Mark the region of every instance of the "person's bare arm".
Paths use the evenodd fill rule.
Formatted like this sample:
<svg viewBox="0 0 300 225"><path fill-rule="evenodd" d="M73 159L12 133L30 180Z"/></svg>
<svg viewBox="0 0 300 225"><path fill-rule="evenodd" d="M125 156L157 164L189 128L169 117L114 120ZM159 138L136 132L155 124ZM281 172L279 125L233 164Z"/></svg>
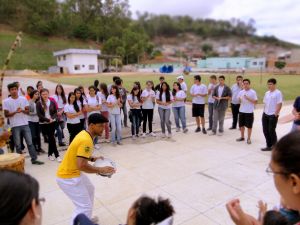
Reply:
<svg viewBox="0 0 300 225"><path fill-rule="evenodd" d="M280 103L276 105L275 117L276 116L278 116L280 112L282 107L282 103Z"/></svg>
<svg viewBox="0 0 300 225"><path fill-rule="evenodd" d="M23 113L29 115L29 107L27 106L23 109L25 110L22 110Z"/></svg>
<svg viewBox="0 0 300 225"><path fill-rule="evenodd" d="M5 117L7 118L12 117L17 113L19 113L17 111L13 112L10 113L8 110L4 110Z"/></svg>
<svg viewBox="0 0 300 225"><path fill-rule="evenodd" d="M115 173L116 172L114 168L112 167L97 167L93 166L88 163L89 159L81 157L77 157L77 165L79 170L84 172L87 173L105 174Z"/></svg>

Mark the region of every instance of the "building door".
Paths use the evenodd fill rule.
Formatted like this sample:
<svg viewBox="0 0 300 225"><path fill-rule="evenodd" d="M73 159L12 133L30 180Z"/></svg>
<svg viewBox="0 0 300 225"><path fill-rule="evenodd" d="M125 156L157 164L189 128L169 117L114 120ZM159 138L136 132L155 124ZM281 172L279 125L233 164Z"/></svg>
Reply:
<svg viewBox="0 0 300 225"><path fill-rule="evenodd" d="M64 70L63 72L63 67L60 67L60 73L63 74Z"/></svg>

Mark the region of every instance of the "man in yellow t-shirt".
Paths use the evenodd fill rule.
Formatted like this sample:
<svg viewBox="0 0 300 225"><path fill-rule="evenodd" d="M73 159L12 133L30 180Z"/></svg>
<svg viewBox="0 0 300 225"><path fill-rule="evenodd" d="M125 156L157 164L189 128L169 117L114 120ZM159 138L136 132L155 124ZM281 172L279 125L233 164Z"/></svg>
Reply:
<svg viewBox="0 0 300 225"><path fill-rule="evenodd" d="M115 173L114 167L95 167L88 163L88 161L96 161L99 157L92 157L93 149L93 141L96 136L100 136L103 132L104 126L108 121L105 117L99 114L93 114L88 117L88 129L80 132L73 140L69 147L57 171L57 183L64 193L71 199L75 206L75 210L72 219L72 224L75 217L79 214L83 213L89 218L91 218L94 199L94 186L83 172L87 173L106 174Z"/></svg>

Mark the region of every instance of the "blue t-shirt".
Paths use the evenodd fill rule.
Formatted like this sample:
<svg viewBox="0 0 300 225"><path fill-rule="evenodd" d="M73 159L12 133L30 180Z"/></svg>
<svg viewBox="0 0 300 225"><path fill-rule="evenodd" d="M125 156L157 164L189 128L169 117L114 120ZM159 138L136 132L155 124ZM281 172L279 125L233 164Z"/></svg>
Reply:
<svg viewBox="0 0 300 225"><path fill-rule="evenodd" d="M293 106L298 113L300 113L300 96L298 96L295 101ZM300 125L300 120L296 120L295 119L294 124L299 125Z"/></svg>

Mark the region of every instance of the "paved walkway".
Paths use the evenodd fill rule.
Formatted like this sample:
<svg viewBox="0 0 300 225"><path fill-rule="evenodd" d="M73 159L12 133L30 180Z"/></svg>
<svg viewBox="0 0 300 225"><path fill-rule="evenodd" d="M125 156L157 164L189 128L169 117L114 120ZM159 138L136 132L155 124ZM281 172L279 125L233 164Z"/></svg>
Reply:
<svg viewBox="0 0 300 225"><path fill-rule="evenodd" d="M113 147L108 144L103 144L100 150L95 152L96 155L103 155L112 159L117 163L118 171L111 179L101 177L94 175L88 175L96 188L94 214L99 217L101 225L114 225L126 222L127 211L134 200L143 194L154 196L160 196L171 199L176 211L175 224L186 225L211 224L232 224L225 209L224 204L230 199L236 197L240 198L244 208L253 215L257 215L256 205L258 200L262 199L268 202L269 206L279 203L279 197L275 190L272 179L265 172L271 154L262 152L258 149L264 146L264 138L262 132L260 119L262 111L258 109L255 113L255 122L253 134L253 145L248 145L244 143L236 143L235 139L239 137L239 131L229 131L230 119L225 121L226 132L223 137L214 136L210 137L202 134L191 132L187 134L175 133L171 140L156 138L146 138L147 141L140 139L134 142L130 139L125 140L123 146ZM32 166L27 158L26 163L26 171L38 179L41 186L41 196L48 200L43 207L43 224L63 225L68 224L73 208L72 203L58 187L55 181L55 173L59 163L47 161L46 155L39 157L47 163L43 166ZM290 124L279 124L277 129L279 137L290 131ZM283 107L283 115L290 113L291 105Z"/></svg>

